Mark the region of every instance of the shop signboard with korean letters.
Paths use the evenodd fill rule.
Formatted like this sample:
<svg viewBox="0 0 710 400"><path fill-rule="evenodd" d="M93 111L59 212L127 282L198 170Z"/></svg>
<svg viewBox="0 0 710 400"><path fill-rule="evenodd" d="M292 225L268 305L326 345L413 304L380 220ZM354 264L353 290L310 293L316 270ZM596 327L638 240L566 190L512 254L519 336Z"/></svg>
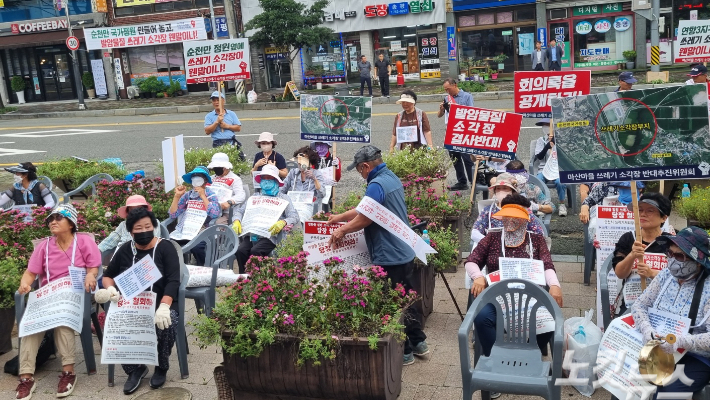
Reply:
<svg viewBox="0 0 710 400"><path fill-rule="evenodd" d="M193 18L173 21L155 22L139 25L93 28L84 28L84 33L86 44L88 50L134 47L166 44L208 39L203 18Z"/></svg>

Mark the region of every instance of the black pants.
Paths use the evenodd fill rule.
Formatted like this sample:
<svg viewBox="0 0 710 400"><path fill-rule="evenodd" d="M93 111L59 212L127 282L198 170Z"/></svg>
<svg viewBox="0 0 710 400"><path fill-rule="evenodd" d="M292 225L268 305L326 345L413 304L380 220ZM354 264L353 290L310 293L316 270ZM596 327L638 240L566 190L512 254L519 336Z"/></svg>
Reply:
<svg viewBox="0 0 710 400"><path fill-rule="evenodd" d="M364 88L366 82L368 87L369 96L372 96L372 82L370 77L365 77L361 76L360 79L360 95L363 96Z"/></svg>
<svg viewBox="0 0 710 400"><path fill-rule="evenodd" d="M549 66L549 70L552 71L561 71L561 67L559 61L551 61Z"/></svg>
<svg viewBox="0 0 710 400"><path fill-rule="evenodd" d="M449 154L453 162L455 170L458 183L465 184L473 182L473 171L474 163L471 159L471 155L467 154L453 151L449 151Z"/></svg>
<svg viewBox="0 0 710 400"><path fill-rule="evenodd" d="M544 71L544 66L540 63L539 63L535 66L534 71Z"/></svg>
<svg viewBox="0 0 710 400"><path fill-rule="evenodd" d="M206 242L203 241L199 243L189 251L194 256L196 261L196 265L200 266L204 266L206 257ZM187 240L175 240L181 246L185 246L189 241ZM186 265L188 263L187 256L184 256Z"/></svg>
<svg viewBox="0 0 710 400"><path fill-rule="evenodd" d="M254 242L251 241L249 236L245 235L244 238L239 245L236 255L239 268L239 273L241 274L245 273L245 266L247 262L252 255L259 256L269 256L270 254L276 246L276 245L267 238L260 237L258 241Z"/></svg>
<svg viewBox="0 0 710 400"><path fill-rule="evenodd" d="M404 354L408 354L412 353L412 348L422 342L426 339L426 335L423 331L423 315L414 307L410 307L405 313L404 317L405 331L407 338L405 342ZM407 292L413 289L412 282L412 277L414 265L413 260L408 263L399 265L383 266L382 267L388 275L393 289L397 283L402 283Z"/></svg>
<svg viewBox="0 0 710 400"><path fill-rule="evenodd" d="M214 141L213 139L212 147L215 148L219 147L226 144L233 144L233 139L215 139Z"/></svg>
<svg viewBox="0 0 710 400"><path fill-rule="evenodd" d="M389 96L389 78L388 74L383 76L379 76L379 81L381 89L382 95L383 96Z"/></svg>
<svg viewBox="0 0 710 400"><path fill-rule="evenodd" d="M176 340L178 322L179 322L177 310L170 310L171 325L164 329L160 329L156 326L157 343L158 353L158 367L164 370L169 370L169 360L171 352ZM122 364L122 368L127 375L130 375L140 365L126 364Z"/></svg>

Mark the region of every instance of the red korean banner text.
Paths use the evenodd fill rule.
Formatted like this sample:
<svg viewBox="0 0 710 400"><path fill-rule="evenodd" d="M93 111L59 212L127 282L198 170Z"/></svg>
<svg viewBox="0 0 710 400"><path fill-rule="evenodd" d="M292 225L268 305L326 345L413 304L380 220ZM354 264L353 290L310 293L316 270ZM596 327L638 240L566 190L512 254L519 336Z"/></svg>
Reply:
<svg viewBox="0 0 710 400"><path fill-rule="evenodd" d="M551 102L552 98L570 97L589 94L591 89L591 71L586 70L578 71L518 71L514 73L514 94L515 112L530 118L551 118Z"/></svg>
<svg viewBox="0 0 710 400"><path fill-rule="evenodd" d="M188 84L193 84L244 79L250 79L250 57L248 39L236 39L188 42L183 44L186 67L186 80Z"/></svg>
<svg viewBox="0 0 710 400"><path fill-rule="evenodd" d="M451 104L445 139L444 147L450 150L468 154L487 156L509 160L515 159L522 120L523 116L519 114Z"/></svg>

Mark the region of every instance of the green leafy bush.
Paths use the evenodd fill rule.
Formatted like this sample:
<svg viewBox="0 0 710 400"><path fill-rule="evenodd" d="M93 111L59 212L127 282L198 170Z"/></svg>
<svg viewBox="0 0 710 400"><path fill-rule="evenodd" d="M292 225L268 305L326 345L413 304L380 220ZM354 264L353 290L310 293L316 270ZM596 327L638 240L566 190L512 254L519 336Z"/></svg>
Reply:
<svg viewBox="0 0 710 400"><path fill-rule="evenodd" d="M702 188L697 186L692 189L690 197L681 199L675 202L675 206L676 210L680 215L689 220L697 221L703 224L710 224L710 187Z"/></svg>
<svg viewBox="0 0 710 400"><path fill-rule="evenodd" d="M430 149L425 147L412 150L396 151L391 154L384 155L383 159L391 171L401 179L405 178L412 174L423 177L426 176L441 179L446 177L451 166L452 162L447 150L443 148L438 148Z"/></svg>
<svg viewBox="0 0 710 400"><path fill-rule="evenodd" d="M154 93L163 92L167 89L167 85L166 85L160 80L154 76L150 76L150 77L137 80L136 84L139 88L141 92L148 93Z"/></svg>
<svg viewBox="0 0 710 400"><path fill-rule="evenodd" d="M82 82L85 88L88 89L93 89L95 84L94 79L92 73L91 73L87 71L82 74Z"/></svg>
<svg viewBox="0 0 710 400"><path fill-rule="evenodd" d="M445 229L440 229L441 224L432 223L427 226L430 241L430 245L438 252L435 254L427 254L428 265L433 268L437 272L445 270L453 266L457 265L460 254L459 249L459 239L457 233L453 231L448 227Z"/></svg>
<svg viewBox="0 0 710 400"><path fill-rule="evenodd" d="M304 243L304 239L303 232L300 230L289 233L278 245L275 250L276 254L279 258L296 257L300 252L304 251L302 249Z"/></svg>
<svg viewBox="0 0 710 400"><path fill-rule="evenodd" d="M625 50L627 51L623 51L622 54L625 59L629 61L633 61L635 60L637 56L637 52L633 50Z"/></svg>
<svg viewBox="0 0 710 400"><path fill-rule="evenodd" d="M20 76L13 76L11 79L11 88L13 92L22 92L26 89L26 84L24 78Z"/></svg>
<svg viewBox="0 0 710 400"><path fill-rule="evenodd" d="M180 82L176 81L172 81L166 90L166 93L170 96L172 96L176 93L182 90L181 87Z"/></svg>
<svg viewBox="0 0 710 400"><path fill-rule="evenodd" d="M89 178L100 173L105 173L119 179L125 176L126 172L122 167L110 162L100 161L91 161L87 162L72 158L67 158L54 161L50 161L38 166L37 170L37 174L41 176L43 175L48 177L52 180L66 180L77 186Z"/></svg>
<svg viewBox="0 0 710 400"><path fill-rule="evenodd" d="M477 92L483 92L487 91L487 88L485 84L480 82L470 81L461 81L458 85L459 88L464 90L465 91L470 93Z"/></svg>
<svg viewBox="0 0 710 400"><path fill-rule="evenodd" d="M185 170L189 172L198 166L207 166L210 162L213 155L219 152L227 154L233 166L232 172L233 172L237 175L242 175L250 173L252 164L245 160L244 161L240 160L240 149L234 146L228 144L215 148L192 148L186 149L184 153L185 163ZM162 163L163 159L160 159L160 171L163 171L164 166Z"/></svg>
<svg viewBox="0 0 710 400"><path fill-rule="evenodd" d="M20 254L20 252L17 247L11 246L0 240L0 255L4 256L0 260L0 309L9 308L14 307L14 295L19 286L22 275L27 266L28 258Z"/></svg>

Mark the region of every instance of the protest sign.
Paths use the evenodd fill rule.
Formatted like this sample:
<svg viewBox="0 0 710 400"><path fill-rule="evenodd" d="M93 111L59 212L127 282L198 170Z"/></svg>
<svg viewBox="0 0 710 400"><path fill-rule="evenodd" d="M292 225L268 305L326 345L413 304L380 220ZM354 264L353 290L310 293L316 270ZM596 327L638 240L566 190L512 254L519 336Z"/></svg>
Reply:
<svg viewBox="0 0 710 400"><path fill-rule="evenodd" d="M146 255L127 270L115 277L114 280L123 298L129 301L142 292L151 286L162 277L162 275L150 255Z"/></svg>
<svg viewBox="0 0 710 400"><path fill-rule="evenodd" d="M35 219L32 217L33 209L37 206L34 204L27 204L25 205L14 205L11 209L19 211L22 216L23 214L23 222L31 222Z"/></svg>
<svg viewBox="0 0 710 400"><path fill-rule="evenodd" d="M329 245L329 238L321 241L308 243L303 245L302 250L308 253L307 260L309 265L323 265L324 261L334 257L341 259L344 262L336 268L345 271L350 275L353 271L353 267L358 266L365 267L371 265L371 261L369 252L366 243L363 230L355 232L345 235L342 240L332 247ZM314 277L319 279L323 283L333 268L327 266L319 271L313 273L310 277Z"/></svg>
<svg viewBox="0 0 710 400"><path fill-rule="evenodd" d="M314 215L314 206L313 208L314 197L313 192L297 191L288 191L287 195L288 195L291 200L292 204L298 213L301 222L304 223Z"/></svg>
<svg viewBox="0 0 710 400"><path fill-rule="evenodd" d="M409 227L408 223L404 222L381 204L366 195L356 208L357 211L395 236L404 242L413 249L417 257L425 264L427 264L426 254L436 254L437 252Z"/></svg>
<svg viewBox="0 0 710 400"><path fill-rule="evenodd" d="M85 290L84 286L86 275L86 268L80 267L69 266L69 275L71 279L72 285L72 290L77 293L83 293Z"/></svg>
<svg viewBox="0 0 710 400"><path fill-rule="evenodd" d="M627 308L631 307L641 294L643 290L641 286L641 276L638 274L637 269L638 259L634 259L631 275L626 279L623 288L623 297ZM665 254L651 253L645 253L643 257L643 261L647 266L653 270L659 271L663 269L667 266L667 258ZM647 282L647 285L651 283L651 278L646 278Z"/></svg>
<svg viewBox="0 0 710 400"><path fill-rule="evenodd" d="M263 196L252 196L246 200L247 204L242 219L242 232L241 237L249 233L268 238L272 236L269 230L280 218L289 203L288 201L277 197Z"/></svg>
<svg viewBox="0 0 710 400"><path fill-rule="evenodd" d="M707 85L687 85L658 88L552 99L553 122L561 181L565 183L679 179L706 179L710 177L710 148L707 144L708 120L708 106Z"/></svg>
<svg viewBox="0 0 710 400"><path fill-rule="evenodd" d="M499 262L500 280L515 279L522 279L530 281L538 285L544 286L546 285L543 261L534 259L516 258L500 257Z"/></svg>
<svg viewBox="0 0 710 400"><path fill-rule="evenodd" d="M205 41L195 41L183 43L184 58L186 67L186 80L188 84L225 81L251 78L250 71L250 56L248 38Z"/></svg>
<svg viewBox="0 0 710 400"><path fill-rule="evenodd" d="M675 63L700 63L710 61L710 20L681 20L676 28L677 36L673 46Z"/></svg>
<svg viewBox="0 0 710 400"><path fill-rule="evenodd" d="M364 143L370 143L371 131L372 97L313 95L305 95L300 96L300 128L302 140L343 142Z"/></svg>
<svg viewBox="0 0 710 400"><path fill-rule="evenodd" d="M162 150L163 169L165 184L165 192L167 193L171 191L181 184L183 175L185 174L184 144L183 135L178 135L178 136L170 138L161 142Z"/></svg>
<svg viewBox="0 0 710 400"><path fill-rule="evenodd" d="M498 111L451 104L444 143L446 149L463 153L501 158L507 160L515 159L522 120L522 115Z"/></svg>
<svg viewBox="0 0 710 400"><path fill-rule="evenodd" d="M256 181L255 177L261 174L261 171L252 171L253 186L255 190L258 189L260 189L260 183Z"/></svg>
<svg viewBox="0 0 710 400"><path fill-rule="evenodd" d="M417 142L419 141L418 134L418 126L407 126L405 127L397 127L396 132L397 144L402 143Z"/></svg>
<svg viewBox="0 0 710 400"><path fill-rule="evenodd" d="M81 332L83 323L84 301L84 294L73 292L71 277L67 276L53 281L29 294L26 308L19 326L19 337L23 337L55 328L59 326L66 326L77 332Z"/></svg>
<svg viewBox="0 0 710 400"><path fill-rule="evenodd" d="M122 296L117 303L111 305L106 315L104 330L104 339L101 354L101 364L137 364L158 365L157 340L154 321L156 294L151 291L143 291L131 299L127 299Z"/></svg>
<svg viewBox="0 0 710 400"><path fill-rule="evenodd" d="M207 209L204 202L200 197L196 200L188 200L186 209L179 221L175 230L170 233L170 238L176 240L191 240L198 235L204 225L207 218Z"/></svg>
<svg viewBox="0 0 710 400"><path fill-rule="evenodd" d="M87 50L94 50L159 45L197 40L207 40L207 34L203 17L170 21L150 22L138 25L92 28L84 28L84 34Z"/></svg>
<svg viewBox="0 0 710 400"><path fill-rule="evenodd" d="M339 223L329 224L325 221L307 220L304 224L304 244L320 241L324 240L329 239L333 232L340 227L347 223Z"/></svg>
<svg viewBox="0 0 710 400"><path fill-rule="evenodd" d="M208 187L217 195L219 203L223 203L232 198L233 192L231 186L234 181L235 180L231 178L219 177L212 178L212 184Z"/></svg>
<svg viewBox="0 0 710 400"><path fill-rule="evenodd" d="M555 98L570 97L589 94L591 90L591 71L587 70L577 71L515 71L514 76L514 96L515 112L529 118L551 118L551 101Z"/></svg>

